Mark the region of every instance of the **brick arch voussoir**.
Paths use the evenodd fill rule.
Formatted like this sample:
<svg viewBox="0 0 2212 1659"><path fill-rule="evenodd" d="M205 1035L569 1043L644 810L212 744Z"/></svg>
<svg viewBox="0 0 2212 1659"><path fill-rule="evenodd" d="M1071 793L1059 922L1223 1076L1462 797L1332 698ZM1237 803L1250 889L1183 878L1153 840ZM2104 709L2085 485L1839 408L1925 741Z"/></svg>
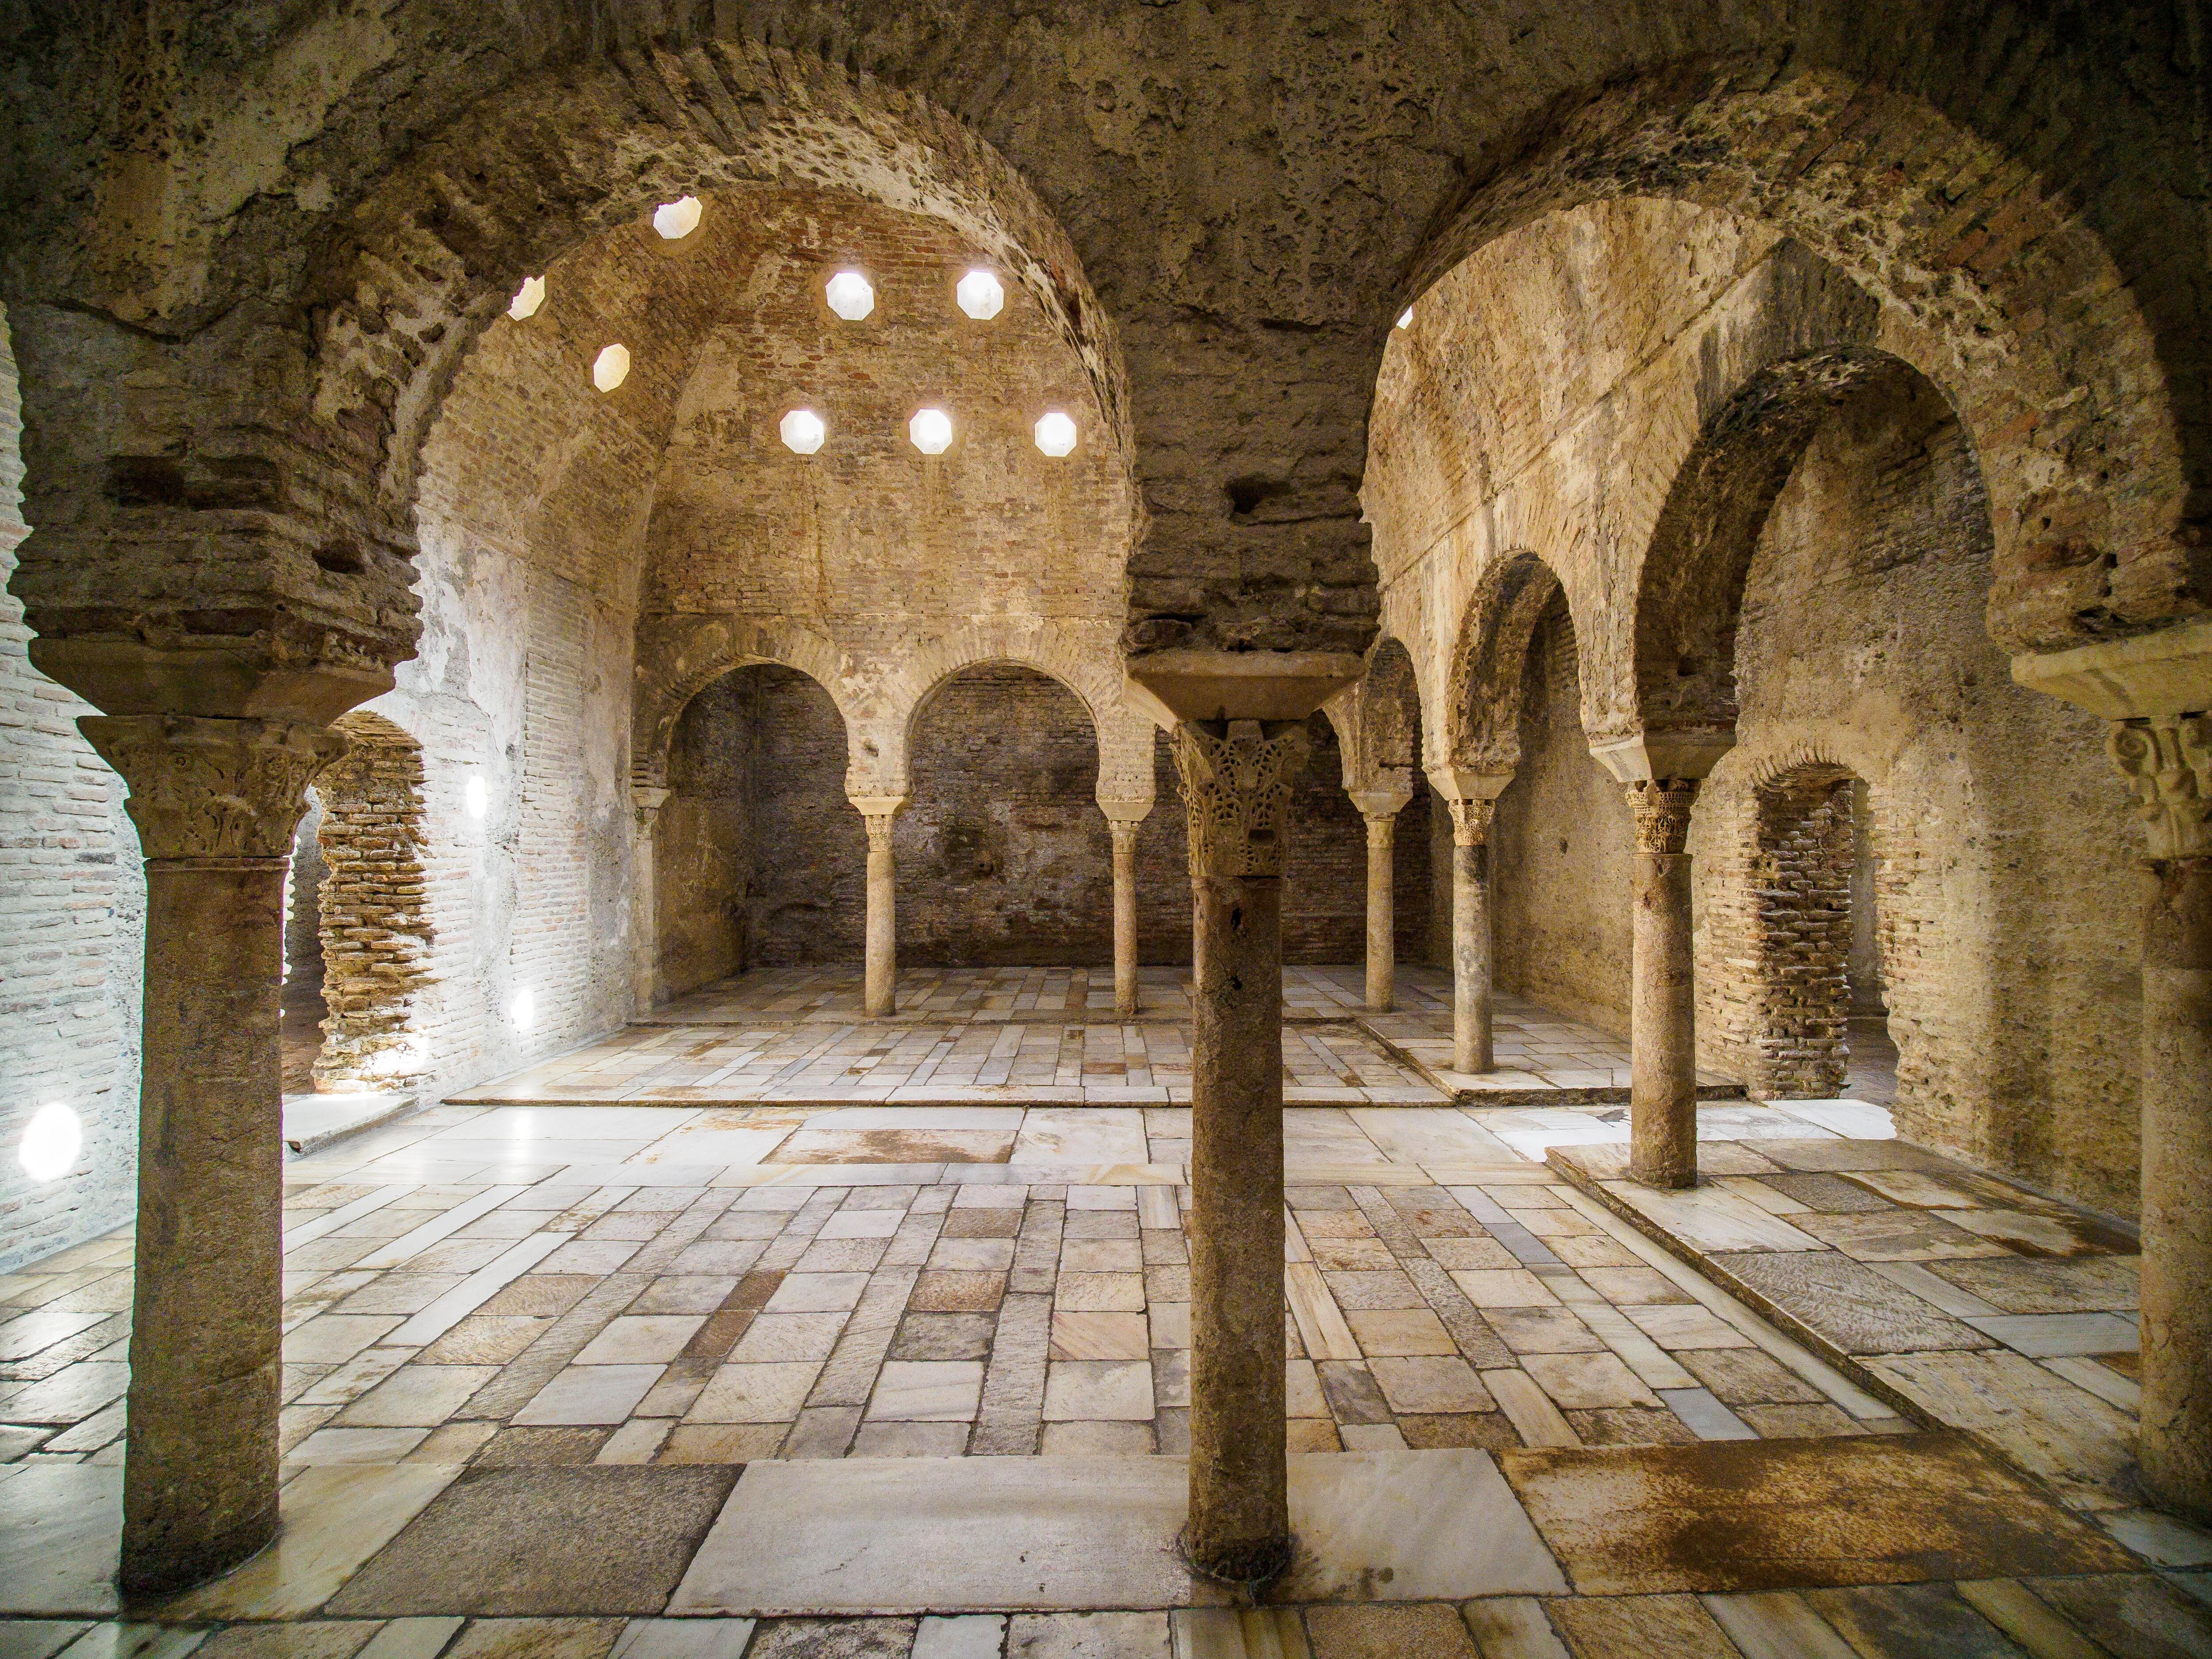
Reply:
<svg viewBox="0 0 2212 1659"><path fill-rule="evenodd" d="M2202 572L2191 500L2212 498L2212 437L2190 448L2197 377L2183 369L2202 359L2202 318L2165 295L2174 258L2100 234L2099 191L2069 185L2034 134L1979 131L1953 117L1940 72L1917 94L1808 62L1752 54L1678 61L1633 79L1564 94L1528 119L1523 141L1440 214L1410 269L1406 297L1417 295L1473 252L1540 216L1601 199L1640 196L1677 200L1771 223L1863 289L1885 313L1884 342L1943 391L1972 439L1991 500L1996 549L1988 626L2000 647L2017 653L2142 631L2212 605L2212 566Z"/></svg>
<svg viewBox="0 0 2212 1659"><path fill-rule="evenodd" d="M866 711L856 701L854 685L838 652L827 640L804 629L702 620L683 639L654 641L661 649L641 650L633 717L632 768L634 781L643 787L664 787L677 723L693 700L717 681L744 667L772 665L791 668L816 681L830 696L844 723L850 749L866 721ZM848 764L858 767L859 757L853 756Z"/></svg>
<svg viewBox="0 0 2212 1659"><path fill-rule="evenodd" d="M660 200L755 185L843 191L946 221L1032 294L1084 364L1102 421L1127 452L1129 421L1124 370L1112 325L1065 233L1018 173L972 130L921 97L812 56L739 40L684 52L629 50L531 76L494 93L413 149L348 214L314 258L301 299L314 323L314 410L330 447L375 482L376 496L404 538L420 472L420 452L461 361L521 281L592 236L641 221Z"/></svg>
<svg viewBox="0 0 2212 1659"><path fill-rule="evenodd" d="M1518 732L1524 672L1537 625L1553 597L1565 592L1578 640L1588 636L1573 597L1549 561L1523 548L1498 555L1486 564L1462 617L1450 662L1443 712L1446 753L1452 765L1491 775L1516 771L1520 757Z"/></svg>

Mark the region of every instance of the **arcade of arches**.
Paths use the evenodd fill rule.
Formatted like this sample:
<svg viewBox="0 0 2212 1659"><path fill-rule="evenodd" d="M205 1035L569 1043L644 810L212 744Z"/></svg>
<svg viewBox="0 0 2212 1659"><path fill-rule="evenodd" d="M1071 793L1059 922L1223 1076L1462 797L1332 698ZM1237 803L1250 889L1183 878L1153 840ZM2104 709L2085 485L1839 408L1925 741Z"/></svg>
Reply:
<svg viewBox="0 0 2212 1659"><path fill-rule="evenodd" d="M1633 19L1326 3L1300 19L1191 1L1026 19L988 7L556 7L529 22L321 2L226 15L33 5L0 26L9 142L0 152L0 1643L32 1658L276 1646L334 1659L739 1659L748 1656L2209 1654L2212 1626L2212 581L2206 563L2204 23L2194 7L1645 7Z"/></svg>

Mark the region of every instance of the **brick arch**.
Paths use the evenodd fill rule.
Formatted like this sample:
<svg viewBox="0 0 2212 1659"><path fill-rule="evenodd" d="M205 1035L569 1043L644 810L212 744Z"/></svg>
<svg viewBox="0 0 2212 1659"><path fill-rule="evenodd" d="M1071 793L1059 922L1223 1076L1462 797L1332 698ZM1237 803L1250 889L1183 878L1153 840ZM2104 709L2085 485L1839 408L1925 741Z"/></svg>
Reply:
<svg viewBox="0 0 2212 1659"><path fill-rule="evenodd" d="M1553 566L1534 552L1516 549L1493 560L1484 568L1462 619L1452 653L1439 728L1444 763L1492 775L1512 774L1520 765L1519 729L1522 688L1528 653L1545 611L1566 591ZM1585 635L1569 594L1570 618L1579 639ZM1591 653L1577 651L1586 675Z"/></svg>
<svg viewBox="0 0 2212 1659"><path fill-rule="evenodd" d="M1840 338L1757 366L1708 414L1680 459L1661 473L1669 483L1637 564L1631 659L1633 685L1628 723L1593 735L1711 734L1732 740L1736 720L1735 640L1748 568L1771 509L1822 422L1855 398L1928 382L1901 359L1852 340L1849 313L1862 309L1848 301L1838 307Z"/></svg>
<svg viewBox="0 0 2212 1659"><path fill-rule="evenodd" d="M351 210L315 257L301 299L314 319L314 406L335 459L353 474L372 479L386 539L403 555L412 547L409 516L422 445L459 362L520 283L591 237L637 222L673 196L760 186L842 192L945 220L1034 296L1083 363L1103 423L1127 448L1127 400L1114 332L1066 237L1020 175L969 127L923 99L812 58L744 40L574 64L520 79L471 106L416 147Z"/></svg>
<svg viewBox="0 0 2212 1659"><path fill-rule="evenodd" d="M854 747L866 708L857 699L858 687L839 653L824 638L795 623L726 618L678 617L662 626L641 630L633 706L632 773L640 785L665 786L671 745L682 713L699 694L721 678L747 665L775 664L793 668L822 685L845 722L849 746ZM848 755L849 769L866 770L861 754Z"/></svg>
<svg viewBox="0 0 2212 1659"><path fill-rule="evenodd" d="M975 623L942 634L890 665L877 684L878 712L869 722L887 750L896 745L896 766L884 765L885 775L904 779L906 755L918 714L933 690L965 667L1001 661L1032 669L1057 681L1076 696L1091 719L1100 745L1103 775L1109 739L1126 745L1135 728L1124 716L1121 660L1113 647L1113 623L1085 632L1048 621L1010 618L1000 623Z"/></svg>
<svg viewBox="0 0 2212 1659"><path fill-rule="evenodd" d="M1600 199L1638 197L1675 199L1771 223L1864 290L1881 316L1881 343L1942 389L1975 443L1993 502L1997 554L1988 613L1991 635L2008 651L2059 648L2090 637L2141 632L2204 607L2211 584L2197 570L2186 502L2212 476L2212 441L2197 408L2201 324L2168 233L2127 219L2142 211L2128 189L2064 173L2116 165L2109 156L2060 156L2022 100L1986 131L1949 112L1941 65L1925 65L1927 96L1768 55L1691 59L1553 99L1438 217L1410 268L1404 298L1418 295L1475 251L1543 216ZM1960 85L1957 103L1986 109L1974 88Z"/></svg>
<svg viewBox="0 0 2212 1659"><path fill-rule="evenodd" d="M1413 774L1422 763L1424 709L1414 659L1404 642L1394 635L1383 635L1369 653L1367 673L1323 705L1336 733L1342 758L1345 788L1354 791L1413 788Z"/></svg>

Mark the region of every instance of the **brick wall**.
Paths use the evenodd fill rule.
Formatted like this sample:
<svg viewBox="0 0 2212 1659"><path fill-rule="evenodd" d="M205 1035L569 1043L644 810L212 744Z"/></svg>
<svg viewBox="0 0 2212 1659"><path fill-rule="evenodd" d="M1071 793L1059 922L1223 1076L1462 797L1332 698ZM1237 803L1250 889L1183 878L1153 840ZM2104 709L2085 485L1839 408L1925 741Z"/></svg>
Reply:
<svg viewBox="0 0 2212 1659"><path fill-rule="evenodd" d="M325 871L317 899L325 1035L313 1070L316 1086L326 1091L418 1087L428 1079L428 1058L411 1029L414 995L428 977L428 954L432 940L424 849L423 763L419 745L388 721L374 714L356 712L336 723L352 746L318 781L322 810L316 836Z"/></svg>
<svg viewBox="0 0 2212 1659"><path fill-rule="evenodd" d="M7 945L0 966L0 1271L68 1246L129 1218L135 1199L143 896L140 847L123 807L124 785L75 731L75 717L96 711L30 667L22 608L3 588L24 534L17 378L3 311L0 312L0 923ZM70 1174L53 1182L33 1182L16 1158L17 1139L31 1114L53 1102L69 1106L83 1121L84 1150Z"/></svg>

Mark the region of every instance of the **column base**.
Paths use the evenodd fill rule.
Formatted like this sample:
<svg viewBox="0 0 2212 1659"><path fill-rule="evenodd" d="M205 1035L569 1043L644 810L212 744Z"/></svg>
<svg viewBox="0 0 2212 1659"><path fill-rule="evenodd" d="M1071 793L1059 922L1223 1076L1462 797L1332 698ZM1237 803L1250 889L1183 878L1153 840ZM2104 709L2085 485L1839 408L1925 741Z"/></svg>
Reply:
<svg viewBox="0 0 2212 1659"><path fill-rule="evenodd" d="M1187 1528L1178 1535L1177 1545L1188 1565L1198 1574L1219 1583L1255 1589L1271 1583L1290 1568L1296 1551L1291 1534L1257 1540L1231 1540L1212 1544L1194 1544Z"/></svg>
<svg viewBox="0 0 2212 1659"><path fill-rule="evenodd" d="M186 1543L173 1539L155 1540L137 1547L126 1544L117 1574L118 1590L126 1605L163 1600L227 1574L258 1555L276 1539L279 1528L277 1512L273 1505L269 1511L216 1536Z"/></svg>
<svg viewBox="0 0 2212 1659"><path fill-rule="evenodd" d="M1687 1170L1664 1168L1654 1169L1640 1166L1632 1159L1627 1171L1629 1179L1644 1186L1661 1190L1683 1190L1698 1185L1698 1176L1694 1167Z"/></svg>

